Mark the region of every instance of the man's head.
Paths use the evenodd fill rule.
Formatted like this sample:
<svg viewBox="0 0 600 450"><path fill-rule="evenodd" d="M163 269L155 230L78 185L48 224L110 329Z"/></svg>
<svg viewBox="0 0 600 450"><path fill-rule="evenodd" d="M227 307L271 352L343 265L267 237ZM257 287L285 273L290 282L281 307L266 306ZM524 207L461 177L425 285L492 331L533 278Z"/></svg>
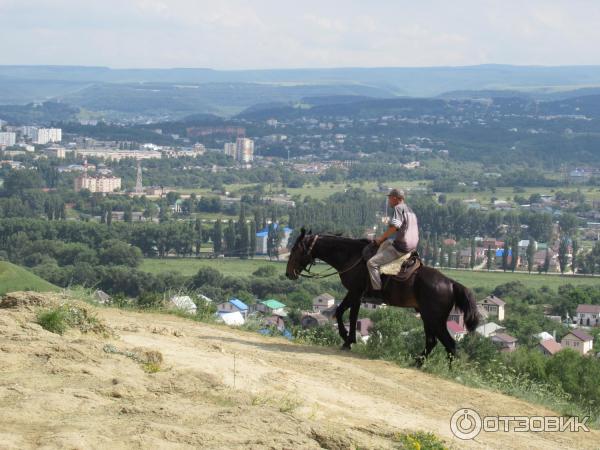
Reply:
<svg viewBox="0 0 600 450"><path fill-rule="evenodd" d="M396 189L392 189L388 194L388 202L391 207L394 207L403 201L404 201L404 192L401 190Z"/></svg>

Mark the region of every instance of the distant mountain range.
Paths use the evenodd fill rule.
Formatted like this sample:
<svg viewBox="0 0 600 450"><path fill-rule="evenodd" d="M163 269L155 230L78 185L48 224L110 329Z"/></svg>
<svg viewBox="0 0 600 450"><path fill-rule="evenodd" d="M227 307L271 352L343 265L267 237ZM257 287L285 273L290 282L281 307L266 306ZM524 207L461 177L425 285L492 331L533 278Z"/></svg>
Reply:
<svg viewBox="0 0 600 450"><path fill-rule="evenodd" d="M60 66L0 66L0 104L13 105L52 100L61 101L107 118L139 116L175 119L198 113L207 113L229 116L261 103L288 104L309 98L312 105L331 104L330 100L317 100L322 97L338 97L337 103L351 103L360 98L433 97L447 99L519 97L534 100L549 101L600 94L600 66L564 66L558 67L482 65L462 67L399 68L357 68L223 71L208 69L114 69L103 67Z"/></svg>

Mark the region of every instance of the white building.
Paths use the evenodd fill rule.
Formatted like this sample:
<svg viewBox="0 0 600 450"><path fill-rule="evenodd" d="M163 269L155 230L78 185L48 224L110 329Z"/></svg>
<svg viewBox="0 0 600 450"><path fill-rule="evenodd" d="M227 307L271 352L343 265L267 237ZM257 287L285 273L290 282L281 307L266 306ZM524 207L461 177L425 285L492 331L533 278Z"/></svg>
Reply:
<svg viewBox="0 0 600 450"><path fill-rule="evenodd" d="M64 159L66 156L66 149L62 147L53 147L55 146L48 148L45 152L48 156L55 157L60 159Z"/></svg>
<svg viewBox="0 0 600 450"><path fill-rule="evenodd" d="M579 304L577 308L576 313L576 323L583 326L600 326L600 305Z"/></svg>
<svg viewBox="0 0 600 450"><path fill-rule="evenodd" d="M236 159L241 162L245 163L249 163L253 161L254 153L254 141L250 139L246 138L238 138L236 142Z"/></svg>
<svg viewBox="0 0 600 450"><path fill-rule="evenodd" d="M16 133L12 132L0 132L0 146L14 146L16 142Z"/></svg>
<svg viewBox="0 0 600 450"><path fill-rule="evenodd" d="M235 159L237 159L237 148L236 143L225 143L224 146L224 154L231 157Z"/></svg>
<svg viewBox="0 0 600 450"><path fill-rule="evenodd" d="M314 312L320 312L324 310L328 309L334 306L335 302L335 298L328 293L324 293L312 299L313 309Z"/></svg>
<svg viewBox="0 0 600 450"><path fill-rule="evenodd" d="M23 126L22 128L21 126L21 131L24 137L29 138L33 140L37 140L38 132L38 127L32 126Z"/></svg>
<svg viewBox="0 0 600 450"><path fill-rule="evenodd" d="M35 140L37 144L43 145L52 142L62 142L62 129L58 128L39 128L37 131L37 136Z"/></svg>
<svg viewBox="0 0 600 450"><path fill-rule="evenodd" d="M189 296L183 295L185 296L172 296L169 301L171 306L175 308L179 309L190 314L196 314L197 310L197 306Z"/></svg>
<svg viewBox="0 0 600 450"><path fill-rule="evenodd" d="M105 148L100 149L79 149L75 150L75 157L87 158L90 157L103 158L118 161L127 158L132 158L137 160L152 159L161 159L163 154L159 151L143 150L116 150Z"/></svg>
<svg viewBox="0 0 600 450"><path fill-rule="evenodd" d="M581 330L576 329L570 331L566 336L562 338L561 343L562 348L569 348L584 355L591 351L593 347L593 337Z"/></svg>
<svg viewBox="0 0 600 450"><path fill-rule="evenodd" d="M487 312L489 317L495 317L499 321L503 321L505 314L505 302L499 298L493 295L491 295L477 303Z"/></svg>
<svg viewBox="0 0 600 450"><path fill-rule="evenodd" d="M104 193L110 193L121 189L121 177L105 176L89 176L86 171L83 174L74 179L74 188L77 192L83 189L86 189L93 193L95 192Z"/></svg>

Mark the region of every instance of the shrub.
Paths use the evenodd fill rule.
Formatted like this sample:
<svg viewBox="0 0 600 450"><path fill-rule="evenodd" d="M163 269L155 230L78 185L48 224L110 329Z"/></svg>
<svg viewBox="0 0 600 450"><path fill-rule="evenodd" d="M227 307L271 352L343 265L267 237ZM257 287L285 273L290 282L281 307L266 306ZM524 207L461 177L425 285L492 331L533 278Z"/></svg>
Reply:
<svg viewBox="0 0 600 450"><path fill-rule="evenodd" d="M38 312L37 323L41 325L46 330L61 335L69 328L76 328L85 333L89 331L106 335L111 334L111 331L94 316L90 315L87 309L73 304L64 304L55 308Z"/></svg>
<svg viewBox="0 0 600 450"><path fill-rule="evenodd" d="M62 335L69 327L68 319L68 315L67 311L63 308L55 308L57 309L48 310L39 312L37 318L37 323L42 326L45 330L58 334Z"/></svg>

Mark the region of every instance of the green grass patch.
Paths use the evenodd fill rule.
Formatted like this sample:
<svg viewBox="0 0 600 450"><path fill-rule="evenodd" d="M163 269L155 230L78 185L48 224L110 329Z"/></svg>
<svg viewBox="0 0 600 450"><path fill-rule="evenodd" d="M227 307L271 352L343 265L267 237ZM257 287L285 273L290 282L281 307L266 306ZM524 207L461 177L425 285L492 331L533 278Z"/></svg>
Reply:
<svg viewBox="0 0 600 450"><path fill-rule="evenodd" d="M271 266L275 268L278 274L285 274L286 261L279 262L262 259L253 259L243 260L236 258L218 258L214 259L190 258L167 258L163 259L151 258L145 258L140 266L140 270L155 274L172 271L188 276L195 275L200 268L209 267L216 269L226 276L251 276L254 271L263 266Z"/></svg>
<svg viewBox="0 0 600 450"><path fill-rule="evenodd" d="M10 292L30 290L40 292L58 292L60 288L46 281L25 269L21 267L5 261L0 261L0 296Z"/></svg>
<svg viewBox="0 0 600 450"><path fill-rule="evenodd" d="M432 433L420 431L407 433L403 432L395 433L393 437L394 441L400 444L400 449L413 450L444 450L448 448L444 443Z"/></svg>
<svg viewBox="0 0 600 450"><path fill-rule="evenodd" d="M37 323L45 329L50 332L62 335L70 328L77 328L83 332L93 332L106 335L110 334L109 329L99 321L95 315L91 315L87 309L73 304L65 304L54 308L39 311L37 315Z"/></svg>
<svg viewBox="0 0 600 450"><path fill-rule="evenodd" d="M467 190L464 192L452 192L446 194L448 200L453 199L463 200L468 199L477 199L482 205L487 206L491 201L492 197L501 200L508 200L512 202L516 195L523 197L527 199L533 194L550 195L554 196L556 192L570 193L575 192L579 189L584 195L587 201L600 200L600 189L596 187L571 185L569 186L562 186L550 188L548 187L529 187L519 188L518 192L512 187L497 187L493 193L491 190L479 191Z"/></svg>
<svg viewBox="0 0 600 450"><path fill-rule="evenodd" d="M55 309L43 311L40 312L37 317L37 323L42 326L45 330L58 334L64 334L68 328L70 328L68 311L61 307Z"/></svg>
<svg viewBox="0 0 600 450"><path fill-rule="evenodd" d="M596 277L592 277L552 274L544 274L520 272L492 272L464 270L442 269L444 274L470 288L482 288L491 290L499 285L511 282L518 281L522 282L527 288L538 289L545 286L555 290L560 286L568 284L577 285L596 285L600 282L600 278Z"/></svg>
<svg viewBox="0 0 600 450"><path fill-rule="evenodd" d="M597 285L600 281L600 277L591 277L553 274L544 274L520 272L494 272L463 270L444 269L441 271L449 277L471 288L478 288L492 289L499 285L515 281L519 281L529 288L537 289L544 286L554 289L566 284L581 285ZM250 277L254 271L263 266L270 266L275 268L277 274L285 274L286 261L279 262L260 259L243 260L236 258L204 259L186 258L174 258L156 259L145 258L141 266L141 270L155 274L170 271L174 271L187 276L195 275L201 267L211 267L217 269L225 276L239 276ZM323 272L329 266L321 264L314 270Z"/></svg>

